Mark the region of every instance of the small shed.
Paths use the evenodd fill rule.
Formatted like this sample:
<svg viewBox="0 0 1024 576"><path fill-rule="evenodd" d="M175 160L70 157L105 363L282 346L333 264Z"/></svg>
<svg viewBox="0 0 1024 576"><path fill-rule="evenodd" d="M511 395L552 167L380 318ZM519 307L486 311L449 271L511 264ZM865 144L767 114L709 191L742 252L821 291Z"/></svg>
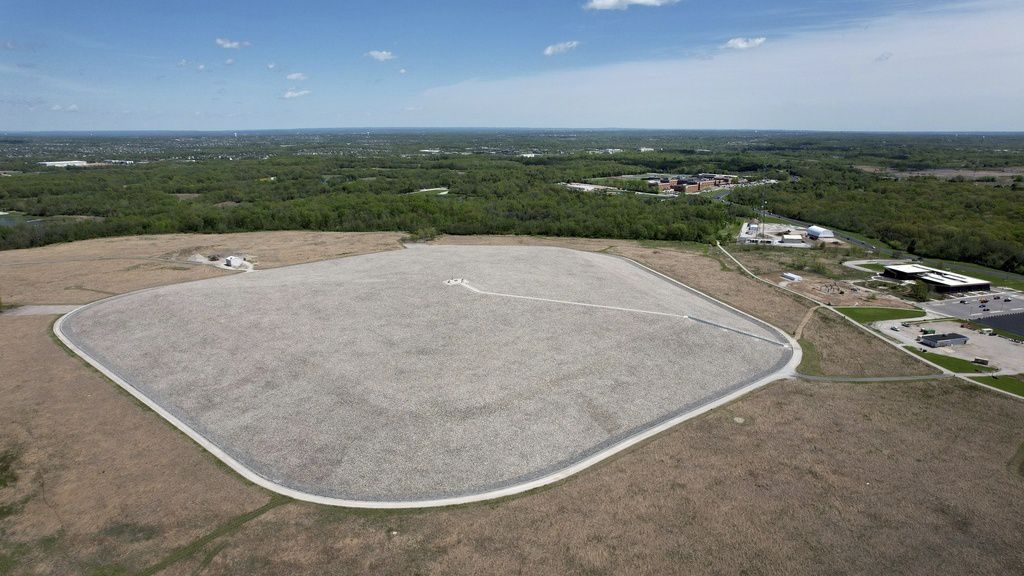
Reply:
<svg viewBox="0 0 1024 576"><path fill-rule="evenodd" d="M929 334L921 337L920 342L924 345L934 348L965 344L969 341L968 337L957 333L949 333L945 334Z"/></svg>
<svg viewBox="0 0 1024 576"><path fill-rule="evenodd" d="M225 260L225 265L228 267L235 268L241 265L243 261L242 257L236 256L228 256Z"/></svg>

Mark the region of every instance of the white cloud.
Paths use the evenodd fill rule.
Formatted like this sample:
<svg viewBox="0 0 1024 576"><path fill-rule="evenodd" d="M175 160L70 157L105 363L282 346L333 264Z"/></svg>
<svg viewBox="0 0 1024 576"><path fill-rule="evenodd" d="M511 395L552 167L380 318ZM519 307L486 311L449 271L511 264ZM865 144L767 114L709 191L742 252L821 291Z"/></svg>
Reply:
<svg viewBox="0 0 1024 576"><path fill-rule="evenodd" d="M568 52L578 47L580 43L577 41L567 41L547 46L542 53L546 56L552 56Z"/></svg>
<svg viewBox="0 0 1024 576"><path fill-rule="evenodd" d="M400 75L404 75L407 74L407 70L405 68L401 68L398 72Z"/></svg>
<svg viewBox="0 0 1024 576"><path fill-rule="evenodd" d="M245 41L234 41L229 39L223 38L216 38L215 43L220 47L226 49L237 49L250 46L252 43Z"/></svg>
<svg viewBox="0 0 1024 576"><path fill-rule="evenodd" d="M224 63L225 65L230 66L235 64L236 62L237 61L233 58L229 58L224 61Z"/></svg>
<svg viewBox="0 0 1024 576"><path fill-rule="evenodd" d="M303 97L311 94L311 90L302 90L290 89L282 95L282 98L287 99L291 99Z"/></svg>
<svg viewBox="0 0 1024 576"><path fill-rule="evenodd" d="M589 0L584 8L588 10L625 10L631 5L655 7L663 6L677 3L680 0Z"/></svg>
<svg viewBox="0 0 1024 576"><path fill-rule="evenodd" d="M551 126L722 129L754 129L992 131L1024 131L1024 74L1008 74L1024 61L1024 3L1019 0L986 0L914 12L909 10L854 22L842 28L804 30L774 39L755 50L731 50L671 59L639 61L547 72L495 80L470 80L425 91L412 104L423 107L421 118L429 119L429 126L547 127ZM879 46L897 55L878 65ZM656 90L636 91L637 86L650 85L650 78L659 78ZM715 78L712 83L695 90L695 78ZM957 30L957 42L949 42L949 30ZM976 82L976 78L991 78L992 82Z"/></svg>
<svg viewBox="0 0 1024 576"><path fill-rule="evenodd" d="M203 72L206 71L206 65L201 63L196 66L196 70L199 72Z"/></svg>
<svg viewBox="0 0 1024 576"><path fill-rule="evenodd" d="M286 78L287 80L296 81L300 81L307 80L308 76L301 72L295 72L287 75Z"/></svg>
<svg viewBox="0 0 1024 576"><path fill-rule="evenodd" d="M274 70L277 66L277 64L272 62L270 64L269 62L266 66L268 70Z"/></svg>
<svg viewBox="0 0 1024 576"><path fill-rule="evenodd" d="M396 57L392 52L385 50L371 50L365 54L365 55L378 61L386 61L395 59Z"/></svg>
<svg viewBox="0 0 1024 576"><path fill-rule="evenodd" d="M731 39L723 46L726 48L740 50L756 48L763 45L767 39L766 37L747 38L741 38L740 37Z"/></svg>
<svg viewBox="0 0 1024 576"><path fill-rule="evenodd" d="M73 104L65 106L58 104L53 104L50 109L51 111L60 112L76 112L80 109L77 104Z"/></svg>

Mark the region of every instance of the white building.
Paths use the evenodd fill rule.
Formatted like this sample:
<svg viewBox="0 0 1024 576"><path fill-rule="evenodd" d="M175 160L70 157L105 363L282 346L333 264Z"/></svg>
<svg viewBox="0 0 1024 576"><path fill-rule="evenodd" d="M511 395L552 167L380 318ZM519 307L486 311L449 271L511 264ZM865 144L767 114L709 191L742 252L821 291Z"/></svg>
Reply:
<svg viewBox="0 0 1024 576"><path fill-rule="evenodd" d="M812 225L807 230L808 237L814 240L835 238L835 234L830 230L816 225Z"/></svg>
<svg viewBox="0 0 1024 576"><path fill-rule="evenodd" d="M234 268L238 267L242 264L243 260L240 256L228 256L225 260L225 265L228 267Z"/></svg>
<svg viewBox="0 0 1024 576"><path fill-rule="evenodd" d="M39 162L38 164L43 166L50 167L66 168L67 167L83 167L88 166L88 162L79 160L68 160L64 161L59 161Z"/></svg>

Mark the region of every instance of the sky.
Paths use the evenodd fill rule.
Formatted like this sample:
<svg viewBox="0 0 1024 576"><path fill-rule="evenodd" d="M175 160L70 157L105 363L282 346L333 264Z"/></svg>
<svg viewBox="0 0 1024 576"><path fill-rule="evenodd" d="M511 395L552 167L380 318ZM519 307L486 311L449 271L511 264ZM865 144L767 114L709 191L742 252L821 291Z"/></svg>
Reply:
<svg viewBox="0 0 1024 576"><path fill-rule="evenodd" d="M389 0L197 1L105 0L100 3L59 0L0 0L0 131L89 130L237 130L351 127L476 127L849 130L866 131L1023 131L1024 121L1024 3L1020 0L773 0Z"/></svg>

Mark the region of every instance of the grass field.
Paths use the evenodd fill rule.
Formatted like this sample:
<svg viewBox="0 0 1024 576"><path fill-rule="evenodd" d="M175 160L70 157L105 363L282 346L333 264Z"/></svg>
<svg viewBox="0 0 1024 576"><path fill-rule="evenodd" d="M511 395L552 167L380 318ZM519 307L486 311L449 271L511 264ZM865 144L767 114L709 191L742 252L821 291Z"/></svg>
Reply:
<svg viewBox="0 0 1024 576"><path fill-rule="evenodd" d="M901 309L879 308L853 307L843 307L836 310L858 322L865 324L881 321L901 319L917 318L925 316L925 312L917 309Z"/></svg>
<svg viewBox="0 0 1024 576"><path fill-rule="evenodd" d="M1024 397L1024 374L1016 374L1018 375L1001 376L971 377L975 381L1009 392L1018 396Z"/></svg>
<svg viewBox="0 0 1024 576"><path fill-rule="evenodd" d="M860 267L869 269L878 272L883 272L885 267L884 265L876 263L866 263L864 264L860 264Z"/></svg>
<svg viewBox="0 0 1024 576"><path fill-rule="evenodd" d="M993 372L999 370L996 367L979 365L966 360L929 352L922 352L920 349L913 346L905 346L905 348L917 355L956 373L978 373Z"/></svg>

